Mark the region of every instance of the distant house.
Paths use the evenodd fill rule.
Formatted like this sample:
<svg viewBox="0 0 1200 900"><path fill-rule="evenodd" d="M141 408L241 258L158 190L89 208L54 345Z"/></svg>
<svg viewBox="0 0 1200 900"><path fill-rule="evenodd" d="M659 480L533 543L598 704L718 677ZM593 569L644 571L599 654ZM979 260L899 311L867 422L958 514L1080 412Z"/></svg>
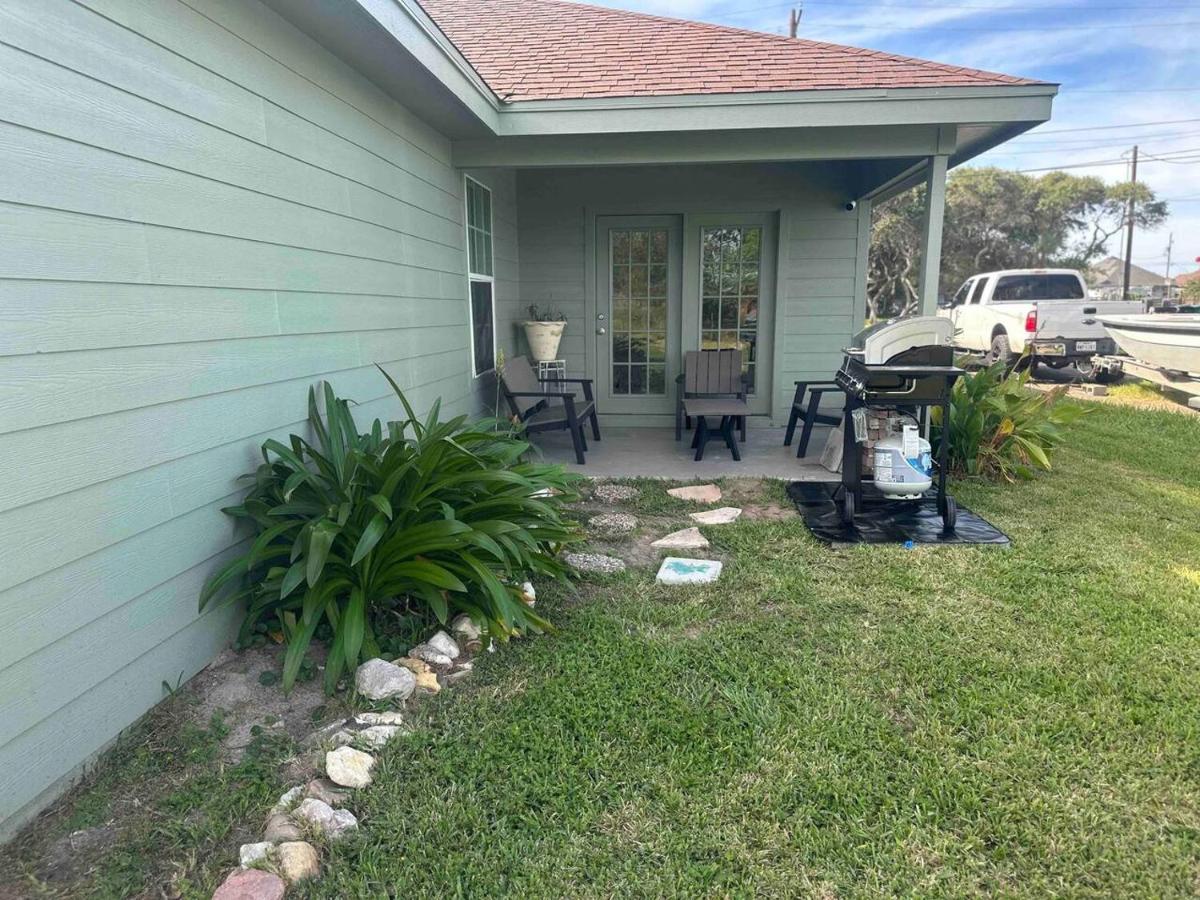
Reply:
<svg viewBox="0 0 1200 900"><path fill-rule="evenodd" d="M1175 284L1181 292L1189 284L1193 282L1200 282L1200 268L1191 272L1181 274L1174 279Z"/></svg>
<svg viewBox="0 0 1200 900"><path fill-rule="evenodd" d="M199 586L240 540L221 508L235 498L263 440L303 428L306 389L321 379L357 402L360 422L401 412L373 364L380 363L424 410L438 397L446 414L479 412L494 397L495 360L525 352L520 324L530 303L560 308L569 323L560 349L570 375L595 378L599 410L609 423L669 426L684 352L705 347L740 347L753 375L752 426L787 418L796 379L829 378L864 313L871 206L919 183L928 187L919 289L925 311L935 310L946 172L1049 119L1056 85L867 50L550 0L114 0L92 3L4 0L0 71L4 199L0 206L0 456L8 476L0 488L0 837L49 801L97 750L230 643L237 609L196 610Z"/></svg>
<svg viewBox="0 0 1200 900"><path fill-rule="evenodd" d="M1108 256L1091 267L1086 274L1086 279L1090 289L1097 297L1108 299L1120 298L1123 290L1124 260L1113 256ZM1133 264L1130 271L1130 293L1134 298L1157 300L1177 296L1178 290L1176 279L1170 279L1170 292L1168 296L1168 283L1164 275Z"/></svg>

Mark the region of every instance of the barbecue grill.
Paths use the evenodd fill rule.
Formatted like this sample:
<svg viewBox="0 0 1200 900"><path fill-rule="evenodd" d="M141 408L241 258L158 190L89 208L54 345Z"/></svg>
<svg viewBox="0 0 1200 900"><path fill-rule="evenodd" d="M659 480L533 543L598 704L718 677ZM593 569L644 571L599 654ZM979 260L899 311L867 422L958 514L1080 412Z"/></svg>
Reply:
<svg viewBox="0 0 1200 900"><path fill-rule="evenodd" d="M953 324L949 319L933 316L903 318L879 324L856 334L834 379L846 394L843 428L842 482L835 496L843 522L850 526L863 503L862 457L859 446L866 438L866 407L883 408L914 419L926 434L928 430L928 413L932 407L941 407L944 426L948 428L950 391L964 370L954 365ZM938 454L935 484L938 509L946 531L953 531L958 507L946 490L948 440L943 440Z"/></svg>

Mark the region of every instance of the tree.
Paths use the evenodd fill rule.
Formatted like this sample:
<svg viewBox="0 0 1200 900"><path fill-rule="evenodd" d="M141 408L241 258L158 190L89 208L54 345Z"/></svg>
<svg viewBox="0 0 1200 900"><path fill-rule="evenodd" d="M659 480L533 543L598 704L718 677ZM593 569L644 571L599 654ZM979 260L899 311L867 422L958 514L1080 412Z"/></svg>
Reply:
<svg viewBox="0 0 1200 900"><path fill-rule="evenodd" d="M1200 303L1200 279L1192 279L1185 283L1181 291L1181 299L1191 304Z"/></svg>
<svg viewBox="0 0 1200 900"><path fill-rule="evenodd" d="M952 173L948 178L939 292L954 291L969 275L994 269L1057 266L1084 270L1104 254L1107 242L1125 227L1128 199L1134 197L1135 225L1150 230L1164 222L1168 208L1145 183L1106 185L1100 178L1055 171L1038 177L996 168L967 168ZM875 318L914 312L918 304L916 277L920 259L924 190L923 185L881 204L874 212L868 275L868 316Z"/></svg>

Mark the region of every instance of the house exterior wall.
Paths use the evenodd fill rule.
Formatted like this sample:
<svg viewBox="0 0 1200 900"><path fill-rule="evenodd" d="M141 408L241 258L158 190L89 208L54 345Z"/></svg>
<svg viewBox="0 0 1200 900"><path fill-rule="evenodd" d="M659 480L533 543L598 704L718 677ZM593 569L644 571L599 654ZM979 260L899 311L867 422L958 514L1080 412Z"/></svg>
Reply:
<svg viewBox="0 0 1200 900"><path fill-rule="evenodd" d="M470 375L462 174L450 166L450 143L342 62L253 0L11 0L0 6L0 103L5 111L0 129L0 456L6 471L0 497L0 836L54 795L80 765L164 695L162 685L191 677L229 641L236 610L196 613L200 584L236 544L232 524L219 510L239 496L234 477L256 464L259 444L303 427L307 388L323 378L356 401L359 422L400 413L374 363L382 363L421 408L441 396L448 414L478 409L481 387ZM498 297L513 296L517 272L514 182L510 173L479 173L496 194Z"/></svg>
<svg viewBox="0 0 1200 900"><path fill-rule="evenodd" d="M845 211L850 170L833 163L607 168L532 169L517 174L520 250L520 308L532 302L561 308L569 318L560 351L571 372L595 374L590 343L595 341L595 324L584 315L595 248L591 225L598 215L676 214L693 215L728 212L778 212L780 222L773 373L772 420L786 421L796 379L828 379L841 362L842 349L861 326L864 312L866 260L870 212L865 203L852 212ZM508 353L526 349L513 331Z"/></svg>

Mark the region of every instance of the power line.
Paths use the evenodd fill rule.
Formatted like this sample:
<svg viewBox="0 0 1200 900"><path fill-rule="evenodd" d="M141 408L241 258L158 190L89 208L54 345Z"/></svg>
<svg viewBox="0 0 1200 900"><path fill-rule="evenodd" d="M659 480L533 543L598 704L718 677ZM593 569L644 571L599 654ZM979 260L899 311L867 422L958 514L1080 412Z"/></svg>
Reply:
<svg viewBox="0 0 1200 900"><path fill-rule="evenodd" d="M1137 128L1174 124L1186 124L1200 122L1200 118L1188 118L1190 119L1163 120L1148 122L1119 124L1115 125L1079 127L1031 132L1031 135L1042 136L1052 134L1069 133Z"/></svg>
<svg viewBox="0 0 1200 900"><path fill-rule="evenodd" d="M869 30L877 30L885 32L905 31L920 32L934 31L943 32L1032 32L1065 31L1124 30L1132 28L1144 29L1149 28L1184 28L1200 25L1200 20L1193 21L1169 22L1124 23L1119 25L1050 25L1032 26L944 27L936 24L927 26L882 26L872 23L811 23L806 27Z"/></svg>

